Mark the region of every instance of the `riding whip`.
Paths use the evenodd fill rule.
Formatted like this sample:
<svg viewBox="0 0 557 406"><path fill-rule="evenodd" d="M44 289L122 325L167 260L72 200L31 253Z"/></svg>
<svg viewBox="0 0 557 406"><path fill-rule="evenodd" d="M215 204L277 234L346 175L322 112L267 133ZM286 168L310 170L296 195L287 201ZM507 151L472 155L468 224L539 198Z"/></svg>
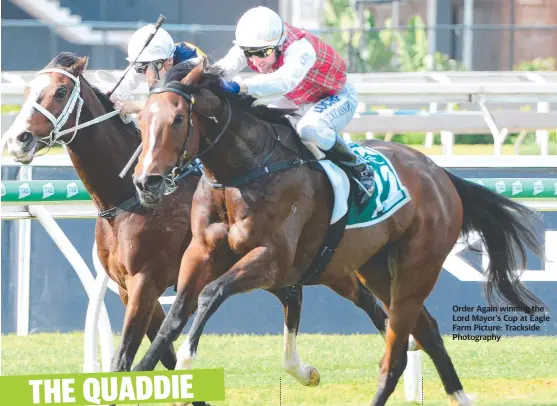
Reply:
<svg viewBox="0 0 557 406"><path fill-rule="evenodd" d="M160 14L153 31L146 40L141 50L137 55L134 60L126 69L123 74L113 88L107 95L110 97L120 84L128 72L133 66L143 51L147 46L150 42L160 27L167 18Z"/></svg>
<svg viewBox="0 0 557 406"><path fill-rule="evenodd" d="M160 14L153 31L146 40L141 50L135 58L133 62L129 64L124 73L118 81L114 87L108 94L109 97L114 92L126 75L136 62L140 55L150 42L160 27L167 18ZM128 162L118 176L123 179L141 152L142 148L142 144L140 144Z"/></svg>
<svg viewBox="0 0 557 406"><path fill-rule="evenodd" d="M119 175L119 177L123 179L135 161L138 157L142 150L142 143L141 143L136 150L128 162Z"/></svg>

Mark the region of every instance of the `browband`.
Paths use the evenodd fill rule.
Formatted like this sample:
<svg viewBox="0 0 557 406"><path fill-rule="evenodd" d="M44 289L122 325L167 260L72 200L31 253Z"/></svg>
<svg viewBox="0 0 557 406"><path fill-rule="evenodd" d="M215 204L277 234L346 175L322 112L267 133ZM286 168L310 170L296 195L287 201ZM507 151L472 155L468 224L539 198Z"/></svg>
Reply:
<svg viewBox="0 0 557 406"><path fill-rule="evenodd" d="M159 87L152 89L149 94L154 94L168 92L172 92L179 95L183 97L187 100L191 102L193 102L193 96L182 91L178 89L170 87Z"/></svg>

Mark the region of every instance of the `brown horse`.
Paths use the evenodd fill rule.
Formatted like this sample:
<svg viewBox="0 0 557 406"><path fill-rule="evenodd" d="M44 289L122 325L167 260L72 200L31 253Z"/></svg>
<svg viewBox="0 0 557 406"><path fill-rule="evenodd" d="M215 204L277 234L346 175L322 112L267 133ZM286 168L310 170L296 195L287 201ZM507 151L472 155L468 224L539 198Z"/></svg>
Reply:
<svg viewBox="0 0 557 406"><path fill-rule="evenodd" d="M113 104L102 92L90 85L82 75L86 68L87 58L79 58L69 53L60 53L44 70L39 73L26 89L26 100L19 115L7 134L9 151L16 160L29 164L37 152L55 141L67 143L67 149L76 170L98 210L106 214L98 218L96 224L96 236L99 258L111 278L118 284L121 298L126 306L122 337L111 366L112 371L129 370L145 332L152 341L164 318L164 311L158 300L167 288L176 284L181 258L191 239L190 220L191 200L200 177L194 174L181 180L177 191L163 198L159 206L147 208L137 204L135 187L130 174L122 179L117 175L141 142L134 125L125 123L117 116L81 129L74 135L72 129L80 119L84 123L114 111ZM302 302L302 289L278 289L270 291L282 302L285 313L285 343L284 368L305 385L315 385L320 381L316 368L300 363L295 344L295 337L298 327ZM333 280L329 287L353 302L370 316L379 331L385 333L386 315L373 296L353 275ZM176 366L176 356L171 345L161 357L163 364L171 370ZM59 131L68 127L67 134ZM78 96L83 100L82 110Z"/></svg>
<svg viewBox="0 0 557 406"><path fill-rule="evenodd" d="M175 301L151 347L135 369L142 370L153 369L159 357L178 335L192 312L197 309L188 338L178 352L178 368L190 367L196 354L201 333L208 319L228 297L256 289L275 289L299 285L326 234L330 222L333 198L330 184L326 176L302 160L303 149L294 129L281 113L264 107L252 108L253 99L226 94L222 87L222 73L213 67L207 68L205 62L194 67L190 64L179 64L168 72L161 86L152 90L141 120L143 151L135 169L134 180L141 194L153 205L163 196L165 179L195 156L202 161L204 174L193 197L192 214L192 240L182 260ZM515 272L514 250L525 256L525 244L539 253L534 234L518 217L534 214L520 205L481 186L464 180L439 167L421 153L401 145L374 141L373 146L390 159L412 199L388 219L369 227L347 229L324 272L308 284L322 284L357 273L362 282L382 300L389 313L385 351L381 364L379 385L372 404L383 405L392 393L407 363L406 352L409 334L413 335L432 359L439 372L451 403L461 405L470 404L446 351L436 323L424 307L424 302L434 287L445 260L462 232L478 231L486 245L491 261L487 274L488 299L494 290L510 303L523 307L539 302L520 282Z"/></svg>

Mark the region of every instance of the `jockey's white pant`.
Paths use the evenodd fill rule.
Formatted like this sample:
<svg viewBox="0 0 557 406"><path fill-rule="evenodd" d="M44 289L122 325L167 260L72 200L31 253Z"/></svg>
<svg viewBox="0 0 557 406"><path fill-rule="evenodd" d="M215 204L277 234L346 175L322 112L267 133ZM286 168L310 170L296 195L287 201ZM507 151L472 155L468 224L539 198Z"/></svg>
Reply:
<svg viewBox="0 0 557 406"><path fill-rule="evenodd" d="M335 95L329 96L316 103L308 104L300 106L296 114L300 114L301 118L291 119L297 130L303 142L313 144L322 150L326 151L332 148L335 142L336 134L341 132L344 128L352 119L356 111L358 100L358 95L354 86L347 81L344 87Z"/></svg>

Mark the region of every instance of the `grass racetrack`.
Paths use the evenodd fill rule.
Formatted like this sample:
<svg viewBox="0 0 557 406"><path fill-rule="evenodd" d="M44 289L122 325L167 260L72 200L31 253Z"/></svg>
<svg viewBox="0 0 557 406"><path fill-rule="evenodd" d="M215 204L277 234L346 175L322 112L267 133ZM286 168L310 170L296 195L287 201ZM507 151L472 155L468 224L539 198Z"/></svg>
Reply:
<svg viewBox="0 0 557 406"><path fill-rule="evenodd" d="M303 362L310 363L320 370L321 384L314 388L303 387L281 369L282 353L282 336L208 335L202 337L195 368L225 368L226 402L210 402L214 406L321 405L370 405L377 384L378 366L384 347L383 339L378 335L316 335L300 334L298 338L298 351ZM483 406L510 405L514 406L557 405L557 337L502 337L499 342L482 343L455 341L449 336L443 336L446 346L467 393L476 395L474 405ZM12 335L2 336L1 347L2 375L81 373L83 358L83 333L66 334L32 334L26 337ZM423 376L424 406L448 405L448 401L438 375L429 357L423 352ZM403 382L402 378L388 405L413 405L404 400ZM145 353L149 343L145 337L135 362ZM181 335L175 344L175 348L185 340ZM115 335L115 346L121 337ZM156 369L163 368L160 362Z"/></svg>

